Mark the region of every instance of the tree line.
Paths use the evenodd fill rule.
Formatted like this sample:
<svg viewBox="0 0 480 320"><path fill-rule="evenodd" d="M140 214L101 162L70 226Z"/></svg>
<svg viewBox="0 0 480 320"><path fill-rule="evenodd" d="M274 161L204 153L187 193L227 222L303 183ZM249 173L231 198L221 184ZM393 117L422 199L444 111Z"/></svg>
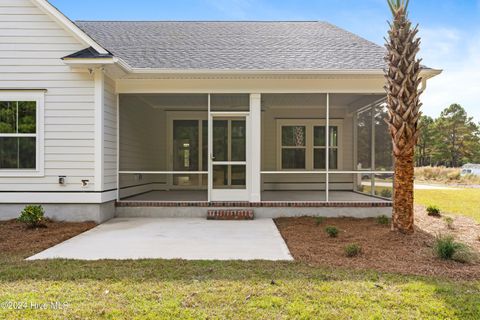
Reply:
<svg viewBox="0 0 480 320"><path fill-rule="evenodd" d="M437 119L427 116L422 116L420 120L421 134L417 144L415 161L417 166L436 166L459 167L467 163L480 163L480 123L476 124L472 116L471 118L460 104L453 104L442 111L441 115Z"/></svg>

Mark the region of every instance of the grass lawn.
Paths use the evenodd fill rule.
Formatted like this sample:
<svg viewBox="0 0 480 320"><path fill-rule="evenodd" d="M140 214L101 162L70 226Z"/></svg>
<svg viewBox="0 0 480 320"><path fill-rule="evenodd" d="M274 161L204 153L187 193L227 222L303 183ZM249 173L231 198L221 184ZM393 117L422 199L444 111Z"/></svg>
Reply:
<svg viewBox="0 0 480 320"><path fill-rule="evenodd" d="M480 189L468 188L461 188L463 189L443 190L415 190L415 202L424 206L433 205L439 206L442 212L471 217L480 223Z"/></svg>
<svg viewBox="0 0 480 320"><path fill-rule="evenodd" d="M0 308L0 319L74 318L139 319L170 319L175 318L190 319L277 319L286 318L309 319L313 318L338 319L480 319L480 282L456 282L429 278L314 267L298 262L197 262L150 260L138 261L108 261L90 262L68 261L48 261L26 262L19 258L0 258L0 303L11 301L29 303L25 310L13 310L6 308L4 304ZM36 310L29 307L32 302L37 304L56 302L69 304L62 310L55 310L49 307L44 310Z"/></svg>

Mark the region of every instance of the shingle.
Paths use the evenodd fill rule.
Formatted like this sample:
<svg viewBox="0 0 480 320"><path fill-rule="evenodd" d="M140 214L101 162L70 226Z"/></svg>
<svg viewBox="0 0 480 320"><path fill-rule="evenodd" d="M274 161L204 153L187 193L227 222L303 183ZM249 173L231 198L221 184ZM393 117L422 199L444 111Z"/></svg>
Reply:
<svg viewBox="0 0 480 320"><path fill-rule="evenodd" d="M80 21L75 23L85 32L114 55L122 59L135 68L233 70L348 70L383 69L385 65L384 58L385 52L384 48L351 33L325 22L127 22Z"/></svg>

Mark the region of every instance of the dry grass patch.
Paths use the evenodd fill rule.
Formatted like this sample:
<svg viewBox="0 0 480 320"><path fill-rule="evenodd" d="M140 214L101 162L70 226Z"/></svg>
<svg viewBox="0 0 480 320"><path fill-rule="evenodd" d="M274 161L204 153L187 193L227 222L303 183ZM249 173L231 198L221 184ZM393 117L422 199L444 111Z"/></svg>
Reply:
<svg viewBox="0 0 480 320"><path fill-rule="evenodd" d="M480 177L473 175L461 175L461 168L449 168L441 166L436 167L421 167L415 168L415 179L418 181L433 183L455 184L458 185L480 185Z"/></svg>

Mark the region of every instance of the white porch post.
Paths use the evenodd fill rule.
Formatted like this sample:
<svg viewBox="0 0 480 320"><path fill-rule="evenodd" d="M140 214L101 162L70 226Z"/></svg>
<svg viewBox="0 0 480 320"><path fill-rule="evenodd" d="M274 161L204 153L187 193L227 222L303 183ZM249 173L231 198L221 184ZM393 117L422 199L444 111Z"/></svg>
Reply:
<svg viewBox="0 0 480 320"><path fill-rule="evenodd" d="M208 94L208 202L212 201L213 176L213 163L212 165L213 148L212 144L213 138L213 122L211 112L211 96L212 95Z"/></svg>
<svg viewBox="0 0 480 320"><path fill-rule="evenodd" d="M104 163L104 92L105 82L104 72L103 68L99 68L94 70L94 74L95 96L94 100L95 110L95 172L94 183L95 191L103 191Z"/></svg>
<svg viewBox="0 0 480 320"><path fill-rule="evenodd" d="M261 131L261 94L250 94L250 136L251 138L250 155L250 202L261 202L261 140L262 136Z"/></svg>
<svg viewBox="0 0 480 320"><path fill-rule="evenodd" d="M330 158L329 160L330 144L330 95L328 92L326 95L326 125L325 129L326 133L326 156L325 160L326 164L326 169L325 190L325 201L329 203L329 182L330 178L329 174Z"/></svg>

